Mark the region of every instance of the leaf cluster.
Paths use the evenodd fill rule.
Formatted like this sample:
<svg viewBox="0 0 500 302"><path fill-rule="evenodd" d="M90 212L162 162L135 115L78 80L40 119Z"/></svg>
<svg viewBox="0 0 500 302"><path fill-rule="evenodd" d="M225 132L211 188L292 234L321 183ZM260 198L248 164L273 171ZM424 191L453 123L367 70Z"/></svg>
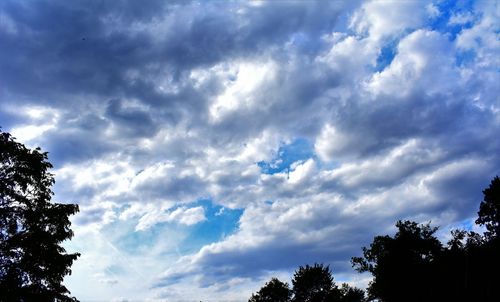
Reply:
<svg viewBox="0 0 500 302"><path fill-rule="evenodd" d="M73 237L69 216L78 212L78 206L74 204L64 204L50 202L53 195L51 187L54 183L54 176L48 170L52 168L46 152L41 152L40 148L30 150L22 144L16 142L10 134L0 131L0 301L77 301L67 295L69 291L62 283L64 276L71 273L70 267L79 255L78 253L68 254L60 244L64 241Z"/></svg>
<svg viewBox="0 0 500 302"><path fill-rule="evenodd" d="M363 302L365 294L363 290L349 286L348 284L344 284L339 288L335 283L329 266L315 263L314 265L300 266L295 272L292 281L292 288L286 283L282 282L274 277L267 283L256 293L250 298L249 302L342 302Z"/></svg>
<svg viewBox="0 0 500 302"><path fill-rule="evenodd" d="M427 224L420 224L410 221L399 221L395 224L398 230L394 236L376 236L369 247L364 247L362 257L352 257L353 268L360 272L371 272L373 279L368 288L368 299L385 302L416 301L500 301L500 294L497 289L500 282L500 239L499 235L500 213L500 178L495 177L488 188L483 191L484 199L481 203L476 223L486 226L487 232L483 235L472 231L454 230L447 245L443 245L435 236L437 229Z"/></svg>

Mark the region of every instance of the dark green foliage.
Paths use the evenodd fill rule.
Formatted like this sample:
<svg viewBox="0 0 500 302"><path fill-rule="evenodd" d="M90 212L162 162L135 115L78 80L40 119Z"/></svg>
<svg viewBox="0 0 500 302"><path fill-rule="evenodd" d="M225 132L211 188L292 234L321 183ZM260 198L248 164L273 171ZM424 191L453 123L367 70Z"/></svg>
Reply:
<svg viewBox="0 0 500 302"><path fill-rule="evenodd" d="M471 231L457 230L452 232L452 238L445 248L434 235L436 228L408 221L396 223L398 231L394 237L386 236L376 236L368 249L363 247L363 257L353 257L352 262L354 267L361 272L370 272L373 276L373 280L370 284L368 290L369 299L383 302L414 301L478 301L487 302L500 301L500 292L498 288L500 281L500 244L499 231L500 203L499 199L500 185L499 177L495 177L488 188L484 190L484 200L480 206L479 217L475 222L486 226L488 231L483 235Z"/></svg>
<svg viewBox="0 0 500 302"><path fill-rule="evenodd" d="M301 266L296 271L292 280L293 288L294 289L290 290L287 283L284 283L275 278L269 282L250 298L249 302L273 301L294 302L365 302L364 291L345 284L339 289L334 282L329 266L321 264L315 264L312 266Z"/></svg>
<svg viewBox="0 0 500 302"><path fill-rule="evenodd" d="M495 293L500 280L497 273L499 270L499 254L498 245L496 248L480 234L473 232L467 232L462 230L452 231L452 239L448 242L448 246L437 260L435 264L432 280L437 283L438 281L439 287L435 285L436 296L454 301L498 301L500 296Z"/></svg>
<svg viewBox="0 0 500 302"><path fill-rule="evenodd" d="M486 235L489 237L498 237L500 234L500 179L497 175L491 182L489 187L483 191L484 196L484 200L481 202L480 207L478 214L478 218L476 221L477 224L486 226L487 230Z"/></svg>
<svg viewBox="0 0 500 302"><path fill-rule="evenodd" d="M51 187L54 183L53 175L48 171L52 166L47 159L47 153L41 152L39 148L32 150L17 142L8 134L0 131L0 301L78 301L68 296L69 292L62 284L64 276L71 273L70 267L80 254L67 254L65 250L60 244L73 236L68 217L78 212L78 206L73 204L61 204L49 202L53 194Z"/></svg>
<svg viewBox="0 0 500 302"><path fill-rule="evenodd" d="M290 301L292 293L289 287L288 283L282 282L276 278L272 278L269 282L266 283L264 287L262 287L255 295L254 293L248 302L286 302Z"/></svg>
<svg viewBox="0 0 500 302"><path fill-rule="evenodd" d="M437 229L426 225L419 225L415 222L405 221L398 221L396 225L399 230L394 237L386 236L376 236L369 248L363 248L363 257L354 257L352 261L355 268L360 272L369 271L374 277L368 289L369 297L382 299L384 301L421 301L427 293L425 289L429 288L428 278L432 261L438 256L442 249L441 243L433 236Z"/></svg>
<svg viewBox="0 0 500 302"><path fill-rule="evenodd" d="M365 301L365 294L364 290L354 287L350 287L347 283L343 283L340 289L340 302L360 302Z"/></svg>
<svg viewBox="0 0 500 302"><path fill-rule="evenodd" d="M315 264L312 266L307 265L304 267L302 266L296 271L292 280L293 288L293 297L292 301L303 302L313 302L334 301L338 300L338 291L337 287L334 283L329 266L325 266L321 264Z"/></svg>

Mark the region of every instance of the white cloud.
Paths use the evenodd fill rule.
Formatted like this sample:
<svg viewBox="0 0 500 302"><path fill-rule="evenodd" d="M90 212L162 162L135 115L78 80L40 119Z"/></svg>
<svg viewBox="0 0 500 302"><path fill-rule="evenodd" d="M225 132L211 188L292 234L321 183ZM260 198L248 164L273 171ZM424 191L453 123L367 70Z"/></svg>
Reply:
<svg viewBox="0 0 500 302"><path fill-rule="evenodd" d="M370 137L356 137L347 133L342 133L342 131L329 124L326 124L317 138L315 144L315 150L322 160L327 161L337 161L345 159L354 158L359 155L359 151L361 151L372 144Z"/></svg>
<svg viewBox="0 0 500 302"><path fill-rule="evenodd" d="M409 140L399 145L385 153L351 163L344 164L337 169L331 171L331 177L337 180L347 187L353 188L365 186L372 184L382 185L395 183L403 180L408 175L410 175L419 169L427 168L432 165L443 161L447 153L433 142L414 139Z"/></svg>
<svg viewBox="0 0 500 302"><path fill-rule="evenodd" d="M323 55L318 57L318 63L322 64L326 64L335 71L340 73L343 75L342 80L344 82L348 82L349 87L353 86L355 87L359 85L359 83L364 81L367 75L364 71L375 66L377 57L380 50L379 42L357 36L348 36L338 41L334 41L330 50Z"/></svg>
<svg viewBox="0 0 500 302"><path fill-rule="evenodd" d="M425 7L427 12L427 13L431 18L435 18L439 16L441 13L439 9L435 4L431 3L430 3Z"/></svg>
<svg viewBox="0 0 500 302"><path fill-rule="evenodd" d="M139 300L228 299L244 301L275 273L286 280L298 265L313 262L331 263L335 277L366 285L366 276L358 276L347 262L376 235L392 232L395 220L406 218L450 226L474 216L483 186L498 170L500 116L498 78L498 4L492 1L478 1L471 12L457 13L430 1L309 2L209 3L168 3L161 1L146 5L129 2L103 3L99 8L86 4L78 21L63 6L32 7L33 18L20 24L7 5L3 7L0 25L12 43L2 49L0 76L5 83L0 89L0 125L23 141L42 146L56 166L55 201L78 202L82 211L73 218L76 236L69 244L82 253L68 282L74 294L84 300L123 298ZM278 151L298 139L314 145L307 155ZM283 171L266 175L259 162L286 166ZM448 24L431 30L432 22L451 15ZM54 27L50 21L54 14L65 27ZM464 25L454 40L449 28ZM83 40L81 28L88 29Z"/></svg>
<svg viewBox="0 0 500 302"><path fill-rule="evenodd" d="M315 173L315 164L314 160L310 159L309 159L303 163L295 163L297 164L290 166L293 170L289 173L288 178L289 183L293 185L297 185L306 181L312 177Z"/></svg>
<svg viewBox="0 0 500 302"><path fill-rule="evenodd" d="M188 208L184 207L178 208L172 211L165 211L154 209L152 211L148 212L141 217L135 229L137 231L144 231L148 229L154 225L158 223L167 222L175 222L186 225L190 226L206 220L206 219L203 207L198 207Z"/></svg>
<svg viewBox="0 0 500 302"><path fill-rule="evenodd" d="M464 13L461 13L453 14L450 18L448 22L451 25L461 25L474 21L475 17L472 13L468 12Z"/></svg>
<svg viewBox="0 0 500 302"><path fill-rule="evenodd" d="M459 49L473 51L476 53L477 66L491 68L500 66L500 60L498 54L498 50L500 46L500 42L498 36L498 30L500 27L500 11L498 3L490 1L484 1L484 3L478 3L477 5L483 15L481 19L474 23L474 25L470 28L465 29L458 35L456 44ZM464 21L468 20L467 16L462 16L457 21Z"/></svg>
<svg viewBox="0 0 500 302"><path fill-rule="evenodd" d="M428 11L426 4L427 1L366 1L361 8L355 12L351 21L351 27L359 34L367 32L372 39L378 40L389 37L403 34L405 30L415 29L422 26L426 20Z"/></svg>
<svg viewBox="0 0 500 302"><path fill-rule="evenodd" d="M226 70L221 71L219 67L217 72L224 74L219 77L224 78L221 84L224 86L224 91L218 96L210 107L210 115L214 122L218 122L227 115L235 111L243 110L244 111L257 106L266 106L266 104L260 104L255 101L259 99L256 95L259 89L268 82L273 81L276 71L276 65L272 62L237 62L226 67Z"/></svg>
<svg viewBox="0 0 500 302"><path fill-rule="evenodd" d="M60 115L59 111L53 108L45 106L13 106L8 104L2 109L13 115L21 116L27 119L28 124L22 124L12 128L10 133L19 140L28 143L32 145L34 141L48 131L56 129L59 118L60 120Z"/></svg>
<svg viewBox="0 0 500 302"><path fill-rule="evenodd" d="M429 95L437 93L445 93L449 90L457 88L456 83L460 81L459 73L452 56L454 49L447 37L436 32L424 30L417 30L400 41L396 55L389 66L382 71L373 75L373 77L368 84L368 89L376 95L381 93L393 96L407 96L416 89L421 89Z"/></svg>
<svg viewBox="0 0 500 302"><path fill-rule="evenodd" d="M11 134L18 139L22 141L28 142L42 135L46 132L50 130L55 129L54 125L39 125L35 126L33 125L30 125L26 126L22 126L16 127L11 130Z"/></svg>

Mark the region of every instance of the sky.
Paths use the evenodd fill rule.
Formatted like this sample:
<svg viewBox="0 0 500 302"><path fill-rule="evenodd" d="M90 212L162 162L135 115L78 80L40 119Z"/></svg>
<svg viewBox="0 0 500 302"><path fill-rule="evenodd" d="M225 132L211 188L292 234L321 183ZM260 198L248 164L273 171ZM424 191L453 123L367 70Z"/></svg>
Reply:
<svg viewBox="0 0 500 302"><path fill-rule="evenodd" d="M394 233L396 220L408 219L440 226L439 236L445 241L451 228L473 228L483 190L500 170L500 10L499 1L242 1L32 1L4 0L0 2L0 126L24 144L48 151L56 181L53 201L79 204L80 212L71 218L75 237L64 244L69 252L81 252L64 284L82 301L245 301L274 275L288 282L297 266L319 262L330 265L336 281L364 287L371 276L354 272L349 261L377 235Z"/></svg>

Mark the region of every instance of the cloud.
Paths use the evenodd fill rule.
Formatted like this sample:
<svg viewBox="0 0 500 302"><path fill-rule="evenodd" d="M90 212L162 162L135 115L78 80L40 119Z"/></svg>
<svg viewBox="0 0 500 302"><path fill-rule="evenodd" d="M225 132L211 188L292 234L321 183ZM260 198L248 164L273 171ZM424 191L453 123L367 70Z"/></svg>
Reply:
<svg viewBox="0 0 500 302"><path fill-rule="evenodd" d="M202 221L206 220L203 207L198 207L190 208L182 207L166 213L159 212L156 210L152 212L148 212L140 218L138 223L136 227L136 231L145 231L153 225L162 222L177 222L188 226L196 224Z"/></svg>
<svg viewBox="0 0 500 302"><path fill-rule="evenodd" d="M365 1L335 2L219 2L151 1L146 4L133 1L85 2L44 1L33 3L2 1L0 5L0 44L4 46L0 60L0 125L30 147L41 146L55 167L55 201L79 203L81 212L73 218L76 237L69 244L84 255L74 266L74 273L68 280L73 293L86 299L222 299L244 300L274 273L286 279L298 265L319 261L329 263L342 280L367 283L366 277L355 277L348 261L376 235L390 233L396 219L432 220L435 224L456 226L475 217L482 189L499 170L500 128L498 37L498 5L491 1L452 4L438 1L410 2ZM96 292L90 293L80 286L89 282Z"/></svg>
<svg viewBox="0 0 500 302"><path fill-rule="evenodd" d="M403 38L398 44L397 53L390 65L382 71L373 75L372 79L368 84L368 88L376 95L380 93L393 96L406 96L411 93L416 89L420 89L429 95L454 89L460 80L459 69L455 67L455 63L451 54L454 50L452 44L449 42L447 37L435 32L422 30L418 30ZM437 66L439 66L438 70L430 70Z"/></svg>
<svg viewBox="0 0 500 302"><path fill-rule="evenodd" d="M405 31L415 29L424 25L426 20L429 16L428 4L426 7L426 1L422 2L396 2L367 1L354 13L350 26L360 34L366 34L376 40L404 34ZM432 11L431 16L436 15Z"/></svg>
<svg viewBox="0 0 500 302"><path fill-rule="evenodd" d="M196 275L198 284L203 287L225 284L235 276L256 277L267 271L277 271L289 269L295 265L319 261L330 263L337 272L344 273L351 271L348 262L351 256L359 254L362 245L366 245L378 233L373 230L373 225L378 225L377 230L387 232L397 219L413 219L419 221L431 221L439 225L447 225L455 221L463 220L477 210L477 202L480 198L480 190L474 191L472 187L480 187L491 173L489 169L492 162L478 158L472 160L464 159L442 164L440 160L442 154L417 148L415 140L391 150L386 161L375 158L370 163L371 167L359 167L360 175L352 172L353 167L343 167L314 176L307 183L311 187L301 194L290 195L283 191L270 189L267 193L274 193L273 203L259 202L246 208L239 222L239 228L237 232L221 241L203 247L196 253L182 258L172 267L165 271L157 282L157 286L169 286ZM296 185L293 181L275 173L271 178L281 178L281 182ZM468 183L466 187L458 189L450 187L459 183ZM353 179L341 179L342 170ZM274 182L271 186L282 187L287 185ZM414 148L418 151L404 152L405 148ZM298 174L311 163L299 167ZM370 174L361 174L361 171L370 171ZM328 187L332 182L336 184L334 188Z"/></svg>
<svg viewBox="0 0 500 302"><path fill-rule="evenodd" d="M115 124L119 125L120 135L143 136L151 136L155 134L157 130L157 127L151 118L146 108L143 109L136 105L132 104L126 106L122 100L113 99L109 101L105 116Z"/></svg>

